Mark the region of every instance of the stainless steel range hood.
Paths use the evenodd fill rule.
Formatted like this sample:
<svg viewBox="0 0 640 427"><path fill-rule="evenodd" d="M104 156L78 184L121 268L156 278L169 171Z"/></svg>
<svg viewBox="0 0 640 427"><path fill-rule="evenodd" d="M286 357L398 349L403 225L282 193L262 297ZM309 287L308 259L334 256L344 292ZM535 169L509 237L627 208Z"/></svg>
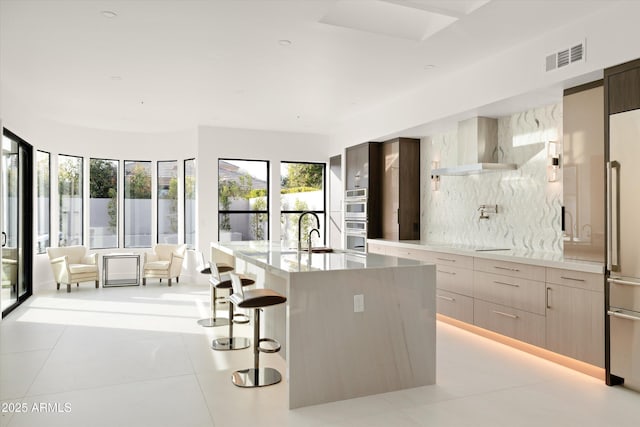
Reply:
<svg viewBox="0 0 640 427"><path fill-rule="evenodd" d="M458 137L457 166L444 167L432 170L431 174L435 176L458 175L467 175L517 169L517 164L498 163L501 154L498 145L498 128L497 119L482 117L475 117L458 123Z"/></svg>

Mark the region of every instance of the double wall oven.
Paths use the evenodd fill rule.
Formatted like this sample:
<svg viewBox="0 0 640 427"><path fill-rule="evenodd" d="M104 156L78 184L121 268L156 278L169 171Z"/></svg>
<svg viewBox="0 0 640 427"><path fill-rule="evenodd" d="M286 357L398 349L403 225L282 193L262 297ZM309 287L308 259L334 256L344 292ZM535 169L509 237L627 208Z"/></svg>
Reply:
<svg viewBox="0 0 640 427"><path fill-rule="evenodd" d="M347 190L345 194L345 225L346 249L352 251L366 253L367 233L367 189L361 188L352 190Z"/></svg>

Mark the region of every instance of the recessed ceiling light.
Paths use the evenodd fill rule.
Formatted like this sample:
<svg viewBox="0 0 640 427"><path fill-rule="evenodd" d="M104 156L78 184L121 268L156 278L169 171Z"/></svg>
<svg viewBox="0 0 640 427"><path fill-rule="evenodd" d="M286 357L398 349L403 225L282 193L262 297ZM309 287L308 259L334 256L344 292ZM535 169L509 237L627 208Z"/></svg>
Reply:
<svg viewBox="0 0 640 427"><path fill-rule="evenodd" d="M289 40L285 39L280 39L282 40L278 40L278 44L282 46L289 46L293 43Z"/></svg>
<svg viewBox="0 0 640 427"><path fill-rule="evenodd" d="M111 11L107 10L104 10L100 12L103 17L110 19L112 19L118 16L116 12Z"/></svg>
<svg viewBox="0 0 640 427"><path fill-rule="evenodd" d="M428 64L424 66L424 70L430 70L436 67L436 65L432 64Z"/></svg>
<svg viewBox="0 0 640 427"><path fill-rule="evenodd" d="M109 78L112 80L117 81L121 81L122 79L122 77L118 75L114 75Z"/></svg>

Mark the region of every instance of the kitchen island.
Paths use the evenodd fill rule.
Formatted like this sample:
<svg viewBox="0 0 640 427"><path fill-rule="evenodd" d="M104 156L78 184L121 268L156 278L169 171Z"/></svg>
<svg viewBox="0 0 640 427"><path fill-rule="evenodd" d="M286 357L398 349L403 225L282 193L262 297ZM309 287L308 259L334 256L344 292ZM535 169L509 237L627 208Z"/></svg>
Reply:
<svg viewBox="0 0 640 427"><path fill-rule="evenodd" d="M431 263L375 254L356 254L339 251L327 253L302 253L276 242L255 241L251 242L215 242L211 244L211 261L231 263L237 271L256 277L256 287L270 288L288 297L286 305L265 309L262 335L277 339L283 345L280 355L286 359L289 408L294 408L426 385L435 384L435 317L435 266Z"/></svg>

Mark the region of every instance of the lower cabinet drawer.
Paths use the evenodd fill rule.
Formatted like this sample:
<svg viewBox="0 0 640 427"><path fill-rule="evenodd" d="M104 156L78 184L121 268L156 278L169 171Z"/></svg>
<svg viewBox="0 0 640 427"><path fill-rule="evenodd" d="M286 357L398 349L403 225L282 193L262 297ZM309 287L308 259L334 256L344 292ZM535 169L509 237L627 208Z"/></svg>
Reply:
<svg viewBox="0 0 640 427"><path fill-rule="evenodd" d="M474 300L474 324L478 326L501 334L522 341L541 347L545 347L545 318L544 316L531 313L509 307L477 300Z"/></svg>
<svg viewBox="0 0 640 427"><path fill-rule="evenodd" d="M436 266L437 288L448 291L468 296L473 296L473 270L437 264Z"/></svg>
<svg viewBox="0 0 640 427"><path fill-rule="evenodd" d="M473 298L439 289L436 289L436 298L437 312L443 315L471 324L473 324L474 316Z"/></svg>
<svg viewBox="0 0 640 427"><path fill-rule="evenodd" d="M541 282L476 271L474 274L474 283L473 296L482 300L542 315L545 315L545 283Z"/></svg>

